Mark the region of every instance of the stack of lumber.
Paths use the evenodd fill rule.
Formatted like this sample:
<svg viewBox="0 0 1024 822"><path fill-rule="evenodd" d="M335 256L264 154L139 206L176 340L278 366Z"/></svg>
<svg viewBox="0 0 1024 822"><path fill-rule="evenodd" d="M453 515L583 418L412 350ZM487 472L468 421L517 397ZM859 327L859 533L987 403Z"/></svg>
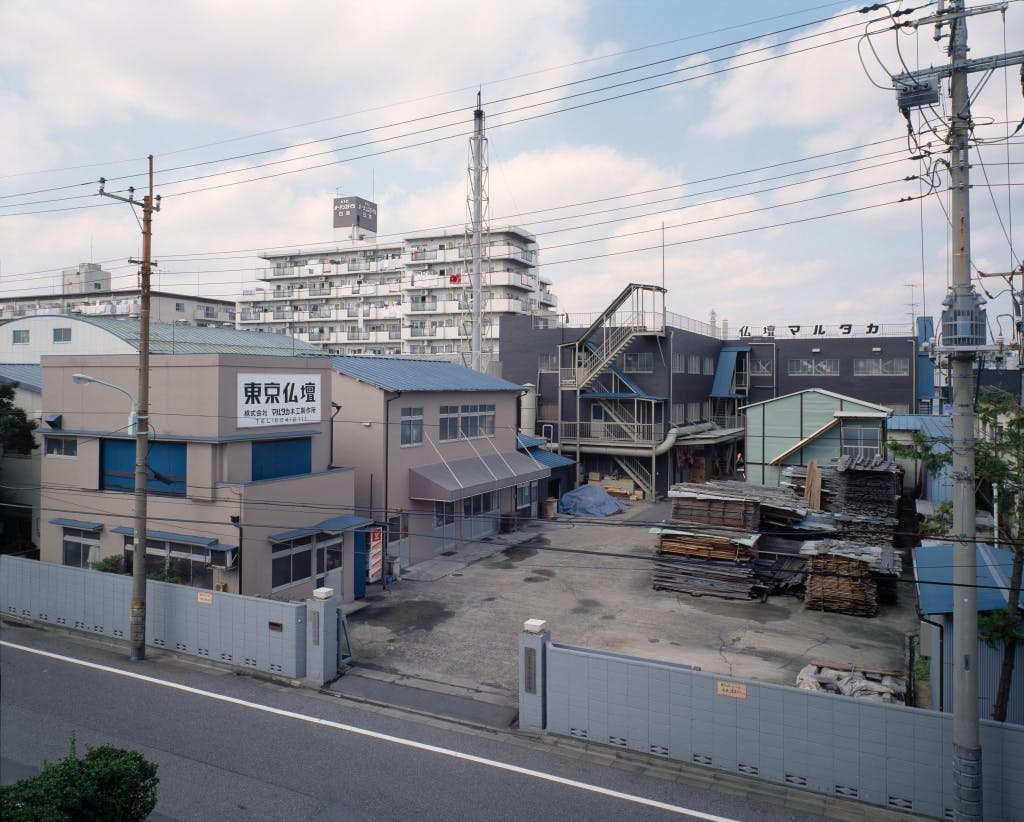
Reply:
<svg viewBox="0 0 1024 822"><path fill-rule="evenodd" d="M878 609L878 588L875 575L897 576L903 571L900 556L890 546L877 546L838 540L822 540L813 542L805 542L801 548L801 554L809 558L809 571L806 584L805 604L812 609L861 616L874 616Z"/></svg>
<svg viewBox="0 0 1024 822"><path fill-rule="evenodd" d="M680 496L688 492L756 502L759 514L756 527L762 530L776 530L789 527L802 521L807 512L803 501L793 493L791 489L734 481L715 481L701 484L685 483L673 485L668 493L670 497Z"/></svg>
<svg viewBox="0 0 1024 822"><path fill-rule="evenodd" d="M789 594L799 596L803 595L807 571L807 561L805 557L782 554L770 556L760 554L754 564L755 575L763 584L769 594Z"/></svg>
<svg viewBox="0 0 1024 822"><path fill-rule="evenodd" d="M834 479L835 485L834 510L845 514L872 517L896 517L898 513L897 505L902 491L902 470L896 462L876 457L872 459L854 458L843 456L837 461Z"/></svg>
<svg viewBox="0 0 1024 822"><path fill-rule="evenodd" d="M706 527L691 530L673 526L673 527L652 527L649 532L657 536L655 547L658 552L706 559L725 560L750 563L757 555L757 544L760 534L729 531L720 528Z"/></svg>
<svg viewBox="0 0 1024 822"><path fill-rule="evenodd" d="M683 523L698 523L743 529L749 531L757 528L759 521L759 502L755 499L740 498L728 495L709 493L705 490L696 490L689 485L685 487L673 486L669 493L672 503L671 521Z"/></svg>
<svg viewBox="0 0 1024 822"><path fill-rule="evenodd" d="M661 553L656 559L653 574L653 590L666 590L701 596L706 595L729 599L749 599L755 596L760 587L754 573L752 564L718 560L709 560Z"/></svg>

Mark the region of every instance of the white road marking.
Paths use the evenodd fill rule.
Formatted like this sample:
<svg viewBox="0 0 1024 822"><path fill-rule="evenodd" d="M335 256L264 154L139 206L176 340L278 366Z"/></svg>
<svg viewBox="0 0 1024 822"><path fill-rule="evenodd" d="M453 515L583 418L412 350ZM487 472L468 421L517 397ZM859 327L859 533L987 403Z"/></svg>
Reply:
<svg viewBox="0 0 1024 822"><path fill-rule="evenodd" d="M462 752L307 715L152 677L0 640L1 646L132 679L219 701L362 736L481 765L578 789L589 792L687 816L708 822L739 822L730 818L714 815L651 799L618 791L595 785Z"/></svg>

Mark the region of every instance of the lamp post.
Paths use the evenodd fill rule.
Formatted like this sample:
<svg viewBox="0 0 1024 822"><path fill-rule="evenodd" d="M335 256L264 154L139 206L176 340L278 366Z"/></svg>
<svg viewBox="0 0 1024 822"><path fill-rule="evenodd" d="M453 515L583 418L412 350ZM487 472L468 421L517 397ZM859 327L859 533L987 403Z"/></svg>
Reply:
<svg viewBox="0 0 1024 822"><path fill-rule="evenodd" d="M125 394L131 402L129 428L136 441L134 496L135 506L133 539L134 543L130 621L130 661L141 661L145 659L146 575L145 565L147 541L148 419L138 414L135 397L128 391L112 383L81 373L72 374L72 380L77 384L99 384Z"/></svg>

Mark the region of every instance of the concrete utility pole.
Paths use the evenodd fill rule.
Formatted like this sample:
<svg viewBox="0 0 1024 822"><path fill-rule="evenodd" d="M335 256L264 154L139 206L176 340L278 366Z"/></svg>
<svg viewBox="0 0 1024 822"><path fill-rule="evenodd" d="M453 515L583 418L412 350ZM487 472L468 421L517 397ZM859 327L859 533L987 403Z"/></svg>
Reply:
<svg viewBox="0 0 1024 822"><path fill-rule="evenodd" d="M481 280L484 213L486 195L485 176L485 151L486 139L484 131L484 113L481 106L481 95L478 90L477 107L474 113L474 132L470 140L469 199L468 205L471 237L472 266L470 275L471 289L471 368L476 371L482 371L481 355L482 341L482 289Z"/></svg>
<svg viewBox="0 0 1024 822"><path fill-rule="evenodd" d="M140 264L140 301L138 386L136 398L136 449L134 483L134 513L132 593L130 608L130 660L141 661L145 659L147 511L149 428L148 422L149 386L151 275L153 263L151 257L152 235L152 213L160 209L160 196L154 197L153 156L149 155L149 192L140 203L134 197L134 188L129 188L128 198L104 192L105 179L100 180L100 194L135 206L140 205L143 211L142 233L143 241L143 257L141 261L130 259L130 263Z"/></svg>
<svg viewBox="0 0 1024 822"><path fill-rule="evenodd" d="M971 371L977 354L987 346L985 315L971 281L969 146L972 126L967 78L969 73L1024 63L1024 51L968 61L966 17L974 14L1005 10L1005 5L980 6L965 11L964 0L939 1L937 13L902 25L936 24L935 40L940 40L943 26L949 26L949 65L893 76L901 109L910 124L910 108L931 104L938 100L938 80L950 79L951 115L948 140L951 199L952 284L944 304L939 352L948 354L951 363L953 516L954 560L954 762L954 819L975 822L982 820L982 753L980 745L976 651L978 644L976 570L975 448L974 388Z"/></svg>

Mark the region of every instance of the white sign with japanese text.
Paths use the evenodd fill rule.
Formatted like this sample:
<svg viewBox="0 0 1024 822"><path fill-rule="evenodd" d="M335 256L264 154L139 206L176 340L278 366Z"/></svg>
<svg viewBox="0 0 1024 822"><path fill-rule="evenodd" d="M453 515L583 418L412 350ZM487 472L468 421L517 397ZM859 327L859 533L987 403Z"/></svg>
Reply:
<svg viewBox="0 0 1024 822"><path fill-rule="evenodd" d="M322 421L321 374L237 373L237 427L251 427L316 423Z"/></svg>

